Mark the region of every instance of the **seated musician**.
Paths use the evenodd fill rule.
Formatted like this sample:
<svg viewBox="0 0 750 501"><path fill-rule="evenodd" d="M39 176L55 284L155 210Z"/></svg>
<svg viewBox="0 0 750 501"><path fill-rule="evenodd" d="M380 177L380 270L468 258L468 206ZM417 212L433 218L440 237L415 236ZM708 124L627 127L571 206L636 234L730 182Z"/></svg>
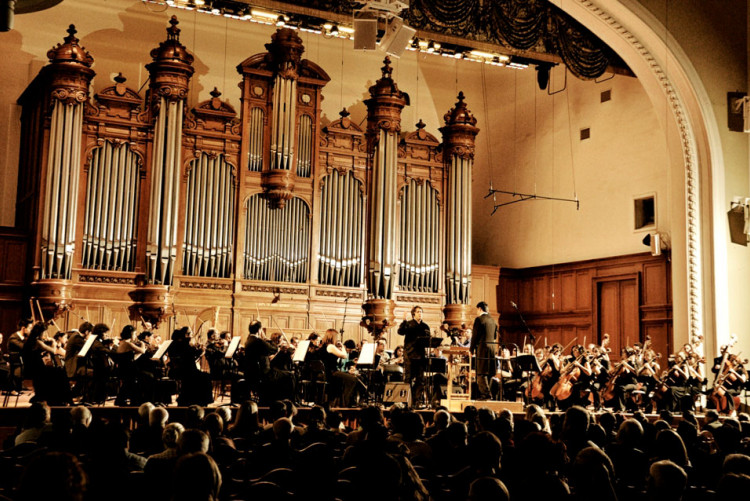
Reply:
<svg viewBox="0 0 750 501"><path fill-rule="evenodd" d="M636 352L632 347L626 347L622 349L620 364L614 367L607 386L612 388L612 392L605 391L602 396L603 405L620 411L626 409L633 411L637 410L635 403L631 397L632 392L638 388L636 376L638 366Z"/></svg>
<svg viewBox="0 0 750 501"><path fill-rule="evenodd" d="M344 359L340 359L339 364L339 370L348 371L351 367L355 365L357 360L359 356L359 351L357 350L357 346L354 340L349 339L339 346L340 343L337 343L337 347L344 350L347 354L347 357Z"/></svg>
<svg viewBox="0 0 750 501"><path fill-rule="evenodd" d="M568 398L558 395L558 406L562 411L573 405L579 405L583 407L594 404L592 386L594 379L589 356L581 345L574 345L571 349L571 356L567 358L567 363L573 365L566 365L567 370L563 369L567 376L570 380L568 384L571 384Z"/></svg>
<svg viewBox="0 0 750 501"><path fill-rule="evenodd" d="M213 402L213 389L210 375L201 371L196 363L205 352L205 348L196 344L192 330L186 326L174 331L172 335L172 343L168 349L169 362L170 368L169 373L170 377L181 382L177 405L185 406L192 405L206 405Z"/></svg>
<svg viewBox="0 0 750 501"><path fill-rule="evenodd" d="M104 342L107 334L110 330L109 326L103 323L97 323L90 332L95 339L88 352L85 357L79 357L84 359L83 362L90 371L91 377L88 385L88 389L84 395L84 402L98 404L102 404L106 401L107 395L107 384L112 373L113 362L110 357L110 350L105 346Z"/></svg>
<svg viewBox="0 0 750 501"><path fill-rule="evenodd" d="M657 386L661 368L658 362L659 357L653 349L648 348L643 351L641 365L638 370L636 377L641 386L640 391L643 391L642 404L646 409L651 409L653 405L652 399Z"/></svg>
<svg viewBox="0 0 750 501"><path fill-rule="evenodd" d="M25 339L21 353L24 361L24 369L25 377L32 380L34 392L31 402L44 401L51 405L66 405L72 403L72 397L70 393L70 387L65 373L62 368L54 365L51 358L56 352L53 341L47 333L47 326L39 321L32 328L27 338Z"/></svg>
<svg viewBox="0 0 750 501"><path fill-rule="evenodd" d="M544 347L547 352L547 357L543 364L540 365L542 380L542 391L544 402L544 407L551 410L555 409L556 403L556 399L550 394L552 388L559 379L562 366L561 356L563 348L561 344L556 343L550 347Z"/></svg>
<svg viewBox="0 0 750 501"><path fill-rule="evenodd" d="M358 380L355 374L338 370L338 363L339 359L347 358L347 352L336 347L338 332L334 329L328 329L323 337L321 345L317 352L324 365L326 374L326 379L329 383L328 387L329 395L334 401L338 401L343 406L352 407L356 406L357 400L357 390Z"/></svg>
<svg viewBox="0 0 750 501"><path fill-rule="evenodd" d="M146 351L146 347L136 338L132 338L136 329L131 325L126 325L121 332L120 337L120 341L114 355L116 361L118 376L121 381L121 387L115 402L116 405L121 406L127 405L129 399L131 405L137 405L141 403L138 394L137 380L138 372L135 363L135 355L143 355Z"/></svg>
<svg viewBox="0 0 750 501"><path fill-rule="evenodd" d="M687 361L683 352L677 352L670 363L666 378L666 386L664 396L659 405L659 410L668 410L674 412L678 411L691 410L694 408L694 398L696 394L689 383L690 373L687 367Z"/></svg>
<svg viewBox="0 0 750 501"><path fill-rule="evenodd" d="M269 387L267 393L273 395L276 400L288 399L292 401L296 400L296 381L294 373L293 362L294 349L288 343L282 332L276 332L271 337L271 344L277 348L276 353L270 356L270 369L266 378L266 383Z"/></svg>
<svg viewBox="0 0 750 501"><path fill-rule="evenodd" d="M251 322L248 328L249 334L245 343L244 356L244 373L250 390L256 392L261 402L268 402L276 400L273 395L268 395L266 391L266 381L271 368L270 363L270 356L275 354L279 348L265 339L265 333L260 321Z"/></svg>

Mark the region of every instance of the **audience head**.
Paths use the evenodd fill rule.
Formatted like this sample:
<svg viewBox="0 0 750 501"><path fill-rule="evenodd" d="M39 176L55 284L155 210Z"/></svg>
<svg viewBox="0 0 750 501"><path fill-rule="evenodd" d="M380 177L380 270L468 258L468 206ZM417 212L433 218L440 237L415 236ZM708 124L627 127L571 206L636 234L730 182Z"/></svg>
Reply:
<svg viewBox="0 0 750 501"><path fill-rule="evenodd" d="M185 418L185 426L188 428L200 428L202 424L205 414L204 408L198 405L190 405L187 410Z"/></svg>
<svg viewBox="0 0 750 501"><path fill-rule="evenodd" d="M188 429L182 432L178 440L180 453L183 455L200 452L207 453L210 446L209 436L203 431L195 429Z"/></svg>
<svg viewBox="0 0 750 501"><path fill-rule="evenodd" d="M572 406L565 412L565 416L563 422L563 426L562 435L565 440L585 440L587 436L590 420L589 412L584 408L580 406Z"/></svg>
<svg viewBox="0 0 750 501"><path fill-rule="evenodd" d="M163 407L154 407L149 414L149 425L152 427L164 427L167 423L169 418L169 414L167 410Z"/></svg>
<svg viewBox="0 0 750 501"><path fill-rule="evenodd" d="M443 409L436 411L433 417L433 421L435 426L437 430L443 430L447 428L451 421L451 416L449 412Z"/></svg>
<svg viewBox="0 0 750 501"><path fill-rule="evenodd" d="M173 501L218 501L222 480L221 474L215 461L204 452L197 452L184 455L177 461L173 477Z"/></svg>
<svg viewBox="0 0 750 501"><path fill-rule="evenodd" d="M81 405L72 408L70 413L72 420L74 426L82 426L88 428L91 423L92 419L92 414L89 408Z"/></svg>
<svg viewBox="0 0 750 501"><path fill-rule="evenodd" d="M144 423L149 421L151 411L156 407L150 402L145 402L139 406L138 412L139 418Z"/></svg>
<svg viewBox="0 0 750 501"><path fill-rule="evenodd" d="M83 501L88 485L87 475L77 458L71 454L64 452L45 452L33 458L22 473L15 498L18 501L37 501L47 499L53 499L63 501Z"/></svg>
<svg viewBox="0 0 750 501"><path fill-rule="evenodd" d="M500 468L500 464L502 456L502 445L499 439L493 433L486 431L481 431L474 435L469 443L468 454L471 464L476 470L480 470L485 472L498 471Z"/></svg>
<svg viewBox="0 0 750 501"><path fill-rule="evenodd" d="M217 407L215 411L222 419L225 425L228 425L232 420L232 408L228 406L224 405L223 406Z"/></svg>
<svg viewBox="0 0 750 501"><path fill-rule="evenodd" d="M745 497L750 490L750 475L734 473L728 473L723 476L719 482L716 493L715 499L728 500L741 499Z"/></svg>
<svg viewBox="0 0 750 501"><path fill-rule="evenodd" d="M684 469L670 460L661 460L653 463L649 470L647 492L649 499L661 501L677 501L681 500L687 485L687 475Z"/></svg>
<svg viewBox="0 0 750 501"><path fill-rule="evenodd" d="M185 430L184 426L179 423L169 423L164 429L162 433L162 442L166 448L177 448L179 445L179 441L182 434Z"/></svg>
<svg viewBox="0 0 750 501"><path fill-rule="evenodd" d="M664 429L657 433L653 446L653 451L657 460L669 460L683 468L689 466L689 461L686 448L680 436L674 430L668 429Z"/></svg>
<svg viewBox="0 0 750 501"><path fill-rule="evenodd" d="M617 442L626 446L634 448L638 448L643 437L644 431L640 422L632 418L627 419L621 424L617 433Z"/></svg>
<svg viewBox="0 0 750 501"><path fill-rule="evenodd" d="M203 422L204 430L208 433L210 437L215 438L221 436L223 432L224 428L224 423L222 418L216 413L210 413L205 417Z"/></svg>
<svg viewBox="0 0 750 501"><path fill-rule="evenodd" d="M473 481L470 486L468 499L471 501L509 501L510 496L506 487L499 479L492 477L480 477Z"/></svg>
<svg viewBox="0 0 750 501"><path fill-rule="evenodd" d="M274 437L277 442L284 443L289 443L292 433L294 429L294 425L290 419L285 417L276 420L273 424L273 431Z"/></svg>
<svg viewBox="0 0 750 501"><path fill-rule="evenodd" d="M578 499L617 500L614 490L615 472L613 464L609 457L598 447L588 447L581 450L573 461L571 472L571 483L574 488Z"/></svg>
<svg viewBox="0 0 750 501"><path fill-rule="evenodd" d="M50 421L51 410L50 409L46 402L33 402L27 410L25 423L23 429L41 428Z"/></svg>

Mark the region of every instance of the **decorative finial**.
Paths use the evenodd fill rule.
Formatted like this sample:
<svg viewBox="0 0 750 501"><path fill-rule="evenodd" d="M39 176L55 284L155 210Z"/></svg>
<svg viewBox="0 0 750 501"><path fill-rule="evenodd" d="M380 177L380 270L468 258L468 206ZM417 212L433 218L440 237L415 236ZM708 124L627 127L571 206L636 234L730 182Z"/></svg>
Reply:
<svg viewBox="0 0 750 501"><path fill-rule="evenodd" d="M176 15L172 15L169 22L171 26L167 30L168 36L168 40L179 40L179 35L181 31L177 26L180 23L177 19Z"/></svg>
<svg viewBox="0 0 750 501"><path fill-rule="evenodd" d="M69 36L64 39L66 43L74 42L72 41L78 42L78 39L74 35L78 32L77 31L74 24L70 24L68 29L67 31L68 35Z"/></svg>
<svg viewBox="0 0 750 501"><path fill-rule="evenodd" d="M339 113L339 114L341 118L345 118L349 116L350 114L346 108L344 107Z"/></svg>
<svg viewBox="0 0 750 501"><path fill-rule="evenodd" d="M123 75L120 71L117 76L114 77L114 81L119 84L121 84L125 83L127 79Z"/></svg>
<svg viewBox="0 0 750 501"><path fill-rule="evenodd" d="M217 87L213 87L215 88L210 92L211 97L217 99L215 98L219 98L222 95L220 91L218 91Z"/></svg>
<svg viewBox="0 0 750 501"><path fill-rule="evenodd" d="M426 125L421 118L420 118L419 122L416 124L416 128L419 130L425 129Z"/></svg>
<svg viewBox="0 0 750 501"><path fill-rule="evenodd" d="M459 91L459 93L457 97L459 103L462 103L465 97L463 93L463 91Z"/></svg>
<svg viewBox="0 0 750 501"><path fill-rule="evenodd" d="M391 62L390 58L387 55L383 61L384 65L381 69L383 78L387 78L390 79L393 71L392 67L390 66Z"/></svg>

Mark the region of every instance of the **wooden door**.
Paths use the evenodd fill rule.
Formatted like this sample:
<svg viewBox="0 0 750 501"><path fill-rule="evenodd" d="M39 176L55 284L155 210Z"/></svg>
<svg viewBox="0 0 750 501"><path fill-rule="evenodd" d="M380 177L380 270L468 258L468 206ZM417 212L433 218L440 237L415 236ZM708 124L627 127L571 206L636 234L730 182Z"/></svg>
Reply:
<svg viewBox="0 0 750 501"><path fill-rule="evenodd" d="M612 351L611 355L612 359L619 359L622 348L640 341L639 303L640 305L638 277L636 275L611 279L598 280L596 284L596 322L598 339L600 343L605 333L610 334L610 347Z"/></svg>

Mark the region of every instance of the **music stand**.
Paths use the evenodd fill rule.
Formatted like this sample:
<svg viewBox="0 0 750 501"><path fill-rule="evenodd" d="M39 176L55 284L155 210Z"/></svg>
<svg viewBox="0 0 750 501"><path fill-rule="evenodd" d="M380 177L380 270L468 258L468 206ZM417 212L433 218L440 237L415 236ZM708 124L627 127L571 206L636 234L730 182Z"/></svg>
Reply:
<svg viewBox="0 0 750 501"><path fill-rule="evenodd" d="M158 360L162 358L165 354L170 345L171 345L172 341L171 339L162 342L158 349L151 358L153 360Z"/></svg>
<svg viewBox="0 0 750 501"><path fill-rule="evenodd" d="M299 340L291 361L300 363L304 362L311 342L310 340Z"/></svg>
<svg viewBox="0 0 750 501"><path fill-rule="evenodd" d="M239 345L242 336L234 336L230 342L225 353L224 358L231 359L234 355Z"/></svg>
<svg viewBox="0 0 750 501"><path fill-rule="evenodd" d="M79 352L77 357L86 357L91 347L97 338L97 336L90 334L86 340L83 346Z"/></svg>
<svg viewBox="0 0 750 501"><path fill-rule="evenodd" d="M527 377L527 388L530 392L532 381L531 373L537 373L541 372L536 356L532 354L523 354L519 355L515 358L515 362L518 368L521 372L526 371Z"/></svg>

